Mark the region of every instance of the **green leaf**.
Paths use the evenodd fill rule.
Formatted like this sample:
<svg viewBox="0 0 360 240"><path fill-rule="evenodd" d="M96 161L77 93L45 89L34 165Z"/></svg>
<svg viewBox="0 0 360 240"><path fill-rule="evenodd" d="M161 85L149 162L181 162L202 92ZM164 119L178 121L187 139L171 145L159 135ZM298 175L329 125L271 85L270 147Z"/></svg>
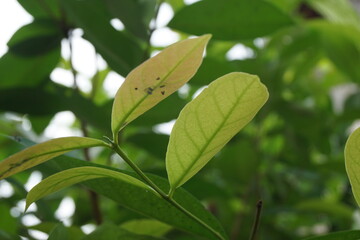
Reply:
<svg viewBox="0 0 360 240"><path fill-rule="evenodd" d="M172 229L172 227L156 220L150 219L142 219L138 220L132 220L121 224L121 228L133 233L144 235L152 236L155 237L159 237L163 236Z"/></svg>
<svg viewBox="0 0 360 240"><path fill-rule="evenodd" d="M111 223L105 223L100 226L93 232L87 236L82 239L85 240L135 240L152 240L159 239L154 237L144 236L140 235L129 232Z"/></svg>
<svg viewBox="0 0 360 240"><path fill-rule="evenodd" d="M197 222L193 220L166 201L161 199L150 191L140 188L129 183L111 178L99 178L84 182L83 184L94 191L114 201L124 207L128 209L144 216L153 218L187 232L195 235L202 236L206 239L214 240L219 239ZM213 228L227 239L226 234L217 219L205 208L201 202L183 188L179 188L174 195L174 199L185 208ZM53 174L60 171L76 167L92 166L104 168L130 175L136 178L140 178L136 174L121 170L100 165L70 157L65 154L47 162L38 167L44 175ZM167 180L161 177L151 174L146 175L166 193L169 189L169 185ZM23 139L20 141L25 144L26 140Z"/></svg>
<svg viewBox="0 0 360 240"><path fill-rule="evenodd" d="M58 30L60 24L50 19L43 19L41 20L36 20L33 22L20 28L12 37L7 44L9 47L9 51L17 55L28 57L40 55L47 53L56 48L59 48L62 37L61 31Z"/></svg>
<svg viewBox="0 0 360 240"><path fill-rule="evenodd" d="M358 205L360 206L360 181L359 177L360 167L360 128L358 128L352 133L347 141L345 148L345 163L346 171L350 181L352 188L353 194Z"/></svg>
<svg viewBox="0 0 360 240"><path fill-rule="evenodd" d="M147 40L149 34L148 31L148 27L151 20L155 13L156 0L120 0L122 1L114 0L105 0L105 4L107 5L109 11L114 17L119 18L124 25L126 29L132 33L136 36L141 38Z"/></svg>
<svg viewBox="0 0 360 240"><path fill-rule="evenodd" d="M40 55L29 58L21 57L11 52L8 52L0 58L0 88L7 89L17 87L19 86L24 87L34 86L45 80L57 64L60 58L60 48L57 48L43 55Z"/></svg>
<svg viewBox="0 0 360 240"><path fill-rule="evenodd" d="M81 148L86 148L98 146L107 146L103 141L95 139L90 138L78 137L64 137L50 140L46 142L35 145L28 148L11 156L0 162L0 179L2 179L42 163L50 159L70 151Z"/></svg>
<svg viewBox="0 0 360 240"><path fill-rule="evenodd" d="M341 1L335 0L320 0L322 1L314 0L307 0L308 3L317 11L327 19L332 22L347 25L353 25L354 27L359 28L360 24L360 19L354 7L351 3L350 1L346 0Z"/></svg>
<svg viewBox="0 0 360 240"><path fill-rule="evenodd" d="M107 62L110 67L121 75L125 76L127 74L143 60L144 56L144 52L136 41L124 33L116 30L110 25L111 15L107 10L103 1L99 0L76 1L70 0L63 0L61 2L67 15L76 25L84 30L85 35L84 37L90 41L94 45L97 50Z"/></svg>
<svg viewBox="0 0 360 240"><path fill-rule="evenodd" d="M148 190L150 190L157 194L154 190L142 182L135 178L126 174L111 170L102 168L94 167L79 167L62 171L47 178L42 181L33 188L29 192L26 199L26 210L30 205L30 204L48 195L60 190L64 188L75 184L81 182L92 179L99 178L106 178L108 177L120 180Z"/></svg>
<svg viewBox="0 0 360 240"><path fill-rule="evenodd" d="M214 81L197 97L182 110L172 130L166 157L166 167L172 191L183 184L200 170L221 148L251 120L268 99L268 93L266 87L262 84L257 76L244 73L230 73Z"/></svg>
<svg viewBox="0 0 360 240"><path fill-rule="evenodd" d="M213 34L215 39L228 40L240 40L251 39L271 34L281 28L289 26L293 24L292 19L287 15L269 2L260 0L255 1L243 0L235 0L219 1L214 0L210 1L200 1L185 7L176 13L174 17L169 24L170 27L190 34L200 35L204 33L209 33Z"/></svg>
<svg viewBox="0 0 360 240"><path fill-rule="evenodd" d="M62 15L58 0L53 0L35 1L21 0L17 0L26 11L32 15L35 19L39 19L48 18L57 19L61 17Z"/></svg>
<svg viewBox="0 0 360 240"><path fill-rule="evenodd" d="M360 230L353 230L349 231L341 231L324 235L312 237L304 239L305 240L344 240L356 240L360 239Z"/></svg>
<svg viewBox="0 0 360 240"><path fill-rule="evenodd" d="M48 239L49 240L70 240L69 232L67 228L61 223L60 223L55 226L55 227L50 233Z"/></svg>
<svg viewBox="0 0 360 240"><path fill-rule="evenodd" d="M204 49L211 36L205 34L204 36L186 40L173 44L154 57L148 60L133 70L126 78L124 82L116 94L113 106L112 119L112 129L114 136L125 126L130 122L168 96L179 88L188 81L195 74L201 63Z"/></svg>

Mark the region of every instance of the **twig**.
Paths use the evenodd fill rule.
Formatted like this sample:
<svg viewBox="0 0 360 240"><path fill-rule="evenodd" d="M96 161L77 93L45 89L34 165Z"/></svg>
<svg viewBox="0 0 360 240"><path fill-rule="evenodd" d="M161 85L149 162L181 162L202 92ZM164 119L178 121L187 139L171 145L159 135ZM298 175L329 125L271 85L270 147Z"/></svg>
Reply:
<svg viewBox="0 0 360 240"><path fill-rule="evenodd" d="M114 151L141 177L147 184L151 187L164 199L193 220L195 221L211 232L216 237L221 240L225 240L223 236L221 234L211 227L206 223L196 216L194 215L182 206L158 187L151 179L147 177L144 173L134 162L129 159L127 155L123 152L117 144L111 141L111 146Z"/></svg>
<svg viewBox="0 0 360 240"><path fill-rule="evenodd" d="M262 200L259 200L256 205L256 212L255 219L253 225L252 231L249 239L252 240L256 240L256 237L260 221L261 212L262 208Z"/></svg>

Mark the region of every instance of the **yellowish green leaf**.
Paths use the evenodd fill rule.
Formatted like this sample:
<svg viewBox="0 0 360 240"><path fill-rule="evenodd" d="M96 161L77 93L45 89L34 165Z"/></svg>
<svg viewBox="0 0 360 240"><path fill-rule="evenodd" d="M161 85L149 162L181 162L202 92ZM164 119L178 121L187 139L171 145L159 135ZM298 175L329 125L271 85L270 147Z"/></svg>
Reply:
<svg viewBox="0 0 360 240"><path fill-rule="evenodd" d="M49 141L32 146L11 156L0 162L0 179L2 179L35 166L55 157L70 151L81 148L86 148L98 146L108 146L103 141L95 139L90 138L78 137L66 137L49 140Z"/></svg>
<svg viewBox="0 0 360 240"><path fill-rule="evenodd" d="M124 82L118 91L115 97L112 112L112 130L115 136L127 124L151 108L178 89L190 79L196 72L202 61L204 49L211 36L212 35L205 35L200 37L186 40L173 44L154 57L146 61L129 73Z"/></svg>
<svg viewBox="0 0 360 240"><path fill-rule="evenodd" d="M116 171L108 169L97 167L78 167L62 171L47 178L42 181L33 188L29 192L26 199L26 210L30 205L30 204L42 198L43 197L67 187L83 181L99 178L114 178L134 185L146 189L144 190L152 191L157 194L154 190L144 183L137 179L133 177L123 173Z"/></svg>
<svg viewBox="0 0 360 240"><path fill-rule="evenodd" d="M345 163L346 171L350 181L352 188L353 194L358 205L360 206L360 128L358 128L352 133L347 141L345 148Z"/></svg>
<svg viewBox="0 0 360 240"><path fill-rule="evenodd" d="M172 130L166 157L166 167L172 192L184 183L194 175L237 133L252 119L268 99L268 93L266 87L262 84L257 76L244 73L230 73L214 81L197 97L182 110Z"/></svg>

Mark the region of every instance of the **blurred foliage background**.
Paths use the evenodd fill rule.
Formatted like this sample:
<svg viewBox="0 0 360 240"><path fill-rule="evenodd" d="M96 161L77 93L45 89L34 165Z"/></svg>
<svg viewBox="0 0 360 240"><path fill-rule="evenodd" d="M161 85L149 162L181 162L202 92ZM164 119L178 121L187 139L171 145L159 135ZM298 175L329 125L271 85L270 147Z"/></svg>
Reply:
<svg viewBox="0 0 360 240"><path fill-rule="evenodd" d="M258 75L269 89L270 99L254 120L239 134L195 177L183 187L203 203L220 221L231 239L247 239L251 229L256 203L260 199L264 200L259 239L299 239L328 232L360 228L360 213L354 201L344 167L343 150L347 137L358 122L360 110L360 32L359 1L335 0L226 0L203 0L189 5L180 0L89 0L85 1L63 0L18 0L22 7L33 16L33 22L18 29L8 43L8 50L0 59L0 159L4 159L28 144L45 140L44 133L56 114L65 111L73 112L75 119L71 126L72 133L99 138L110 135L110 118L112 98L105 90L104 81L112 71L124 77L135 67L162 48L151 44L159 9L165 6L173 9L174 15L167 26L181 38L209 33L214 34L201 67L189 84L129 125L122 133L122 146L144 171L166 177L164 159L169 136L158 125L176 119L182 107L191 100L196 92L217 78L234 70ZM89 192L82 186L72 187L46 198L23 214L23 208L28 178L45 177L54 172L50 162L0 182L2 193L0 203L0 239L20 239L19 235L29 239L45 239L39 232L48 233L52 239L82 239L88 231L105 222L99 229L123 229L149 235L166 239L198 239L193 236L146 218L102 196ZM79 86L79 74L72 60L72 52L76 50L71 39L81 29L82 37L95 47L97 54L106 61L106 67L98 68L93 75L84 80L90 88L86 91ZM73 157L128 170L126 165L107 150L73 152ZM73 77L72 84L66 86L55 82L50 76L55 68L61 68ZM57 210L59 205L70 201L73 211L64 218ZM110 24L115 20L123 26L118 30ZM229 52L240 50L242 56L234 57ZM63 56L60 48L68 48L69 56ZM28 218L37 220L29 225ZM95 235L90 239L101 239Z"/></svg>

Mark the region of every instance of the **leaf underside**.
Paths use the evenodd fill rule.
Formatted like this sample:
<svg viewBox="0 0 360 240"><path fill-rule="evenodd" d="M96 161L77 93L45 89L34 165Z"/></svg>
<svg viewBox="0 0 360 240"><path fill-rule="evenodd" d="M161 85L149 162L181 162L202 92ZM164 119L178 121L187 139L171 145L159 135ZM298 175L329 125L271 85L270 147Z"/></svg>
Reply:
<svg viewBox="0 0 360 240"><path fill-rule="evenodd" d="M79 167L62 171L47 178L42 181L33 188L29 192L26 199L26 210L30 205L30 204L50 194L77 183L92 179L101 178L112 178L120 180L126 182L153 192L157 195L157 193L145 184L139 180L133 177L123 173L107 169L96 167Z"/></svg>
<svg viewBox="0 0 360 240"><path fill-rule="evenodd" d="M166 158L166 167L172 191L180 186L193 176L238 132L251 120L268 99L268 93L266 88L259 80L257 76L244 73L230 73L214 81L196 98L185 107L181 112L175 124L171 133Z"/></svg>
<svg viewBox="0 0 360 240"><path fill-rule="evenodd" d="M19 152L11 156L0 162L0 179L2 179L35 166L44 162L50 159L63 154L70 151L81 148L86 148L98 146L107 146L103 141L95 139L90 138L78 137L64 137L50 140L30 147Z"/></svg>
<svg viewBox="0 0 360 240"><path fill-rule="evenodd" d="M173 44L154 57L141 64L131 72L129 74L115 96L112 113L112 129L114 136L125 126L130 122L151 108L178 89L188 81L195 74L201 63L204 49L211 36L205 34L204 36L186 40Z"/></svg>

